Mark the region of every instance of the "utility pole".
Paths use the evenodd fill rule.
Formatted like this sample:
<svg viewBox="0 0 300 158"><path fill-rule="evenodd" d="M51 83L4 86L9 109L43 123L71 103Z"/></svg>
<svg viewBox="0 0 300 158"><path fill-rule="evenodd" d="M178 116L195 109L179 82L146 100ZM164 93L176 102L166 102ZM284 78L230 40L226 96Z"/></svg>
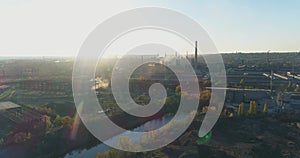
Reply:
<svg viewBox="0 0 300 158"><path fill-rule="evenodd" d="M197 51L197 41L195 41L195 56L194 67L196 70L197 66L197 62L198 64L197 60L198 56Z"/></svg>
<svg viewBox="0 0 300 158"><path fill-rule="evenodd" d="M293 61L292 66L292 74L294 77L295 71L295 60L297 56L297 54L296 52L292 60Z"/></svg>
<svg viewBox="0 0 300 158"><path fill-rule="evenodd" d="M268 50L267 53L267 61L269 66L270 72L270 91L272 95L273 89L273 83L274 73L271 66L270 57L270 50Z"/></svg>

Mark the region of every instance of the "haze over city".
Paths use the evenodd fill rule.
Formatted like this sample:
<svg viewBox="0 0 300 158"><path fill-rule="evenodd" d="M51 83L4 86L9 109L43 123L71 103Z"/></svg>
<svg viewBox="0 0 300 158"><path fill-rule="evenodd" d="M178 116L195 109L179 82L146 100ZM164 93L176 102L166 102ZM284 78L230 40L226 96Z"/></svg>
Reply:
<svg viewBox="0 0 300 158"><path fill-rule="evenodd" d="M106 19L114 15L123 11L138 7L150 6L165 7L181 12L195 19L209 34L220 52L226 53L239 52L265 52L269 50L276 52L296 52L300 51L299 45L300 41L300 30L299 11L300 2L296 0L282 1L264 1L256 0L234 1L228 0L220 1L214 0L210 1L196 0L189 1L171 0L162 1L156 0L149 1L143 0L129 0L104 2L95 0L89 1L73 1L69 0L65 1L51 0L42 1L34 0L25 1L17 0L5 0L0 2L0 17L1 21L0 30L0 41L1 45L0 52L0 56L76 56L82 43L87 36L95 27Z"/></svg>

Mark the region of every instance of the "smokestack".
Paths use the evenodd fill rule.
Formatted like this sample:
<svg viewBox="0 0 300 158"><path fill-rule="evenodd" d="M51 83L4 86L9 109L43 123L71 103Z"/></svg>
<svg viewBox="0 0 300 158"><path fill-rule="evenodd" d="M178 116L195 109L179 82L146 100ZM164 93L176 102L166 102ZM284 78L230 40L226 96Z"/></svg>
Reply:
<svg viewBox="0 0 300 158"><path fill-rule="evenodd" d="M141 55L141 59L142 65L144 62L143 55L142 57Z"/></svg>
<svg viewBox="0 0 300 158"><path fill-rule="evenodd" d="M195 41L195 55L194 68L197 68L197 41Z"/></svg>

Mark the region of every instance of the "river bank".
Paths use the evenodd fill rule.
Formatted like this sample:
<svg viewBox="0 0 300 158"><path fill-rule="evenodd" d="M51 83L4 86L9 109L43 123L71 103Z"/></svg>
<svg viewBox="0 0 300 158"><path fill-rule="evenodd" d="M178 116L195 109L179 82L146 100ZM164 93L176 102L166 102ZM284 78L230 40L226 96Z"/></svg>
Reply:
<svg viewBox="0 0 300 158"><path fill-rule="evenodd" d="M75 150L65 155L64 158L73 158L90 157L96 157L99 152L104 152L110 149L111 148L103 143L101 143L89 149L77 150ZM164 125L169 122L172 118L171 116L166 116L168 115L148 121L141 125L131 130L132 131L136 132L140 132L144 131L149 130L152 128L157 128ZM125 132L106 141L116 141L116 139L118 136L127 135L129 134L129 132Z"/></svg>
<svg viewBox="0 0 300 158"><path fill-rule="evenodd" d="M28 157L26 156L35 157L49 158L56 157L63 157L71 152L75 151L79 151L92 148L100 144L99 140L94 137L89 132L81 122L80 128L76 137L72 139L69 137L72 129L68 129L64 128L54 133L46 134L39 142L41 143L34 143L30 142L21 144L6 146L0 150L0 157ZM162 118L164 115L160 112L150 117L142 118L128 117L128 113L122 113L115 115L110 118L113 122L128 130L132 130L150 121ZM19 152L13 152L15 151L21 151Z"/></svg>

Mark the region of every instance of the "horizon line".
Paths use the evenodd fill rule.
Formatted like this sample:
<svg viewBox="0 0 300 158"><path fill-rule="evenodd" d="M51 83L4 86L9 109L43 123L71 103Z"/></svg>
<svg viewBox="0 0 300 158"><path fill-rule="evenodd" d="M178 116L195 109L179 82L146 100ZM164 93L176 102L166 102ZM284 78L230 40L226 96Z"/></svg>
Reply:
<svg viewBox="0 0 300 158"><path fill-rule="evenodd" d="M300 51L219 51L219 54L232 54L243 53L247 54L254 53L269 53L267 52L272 53L300 53ZM19 55L21 54L13 55L1 55L0 53L0 57L75 57L78 55L42 55L38 54L34 55ZM180 54L184 54L184 55L187 53L177 53ZM210 54L214 54L216 53L212 53ZM116 55L112 56L113 57ZM192 55L192 52L191 53ZM200 54L201 56L201 53Z"/></svg>

